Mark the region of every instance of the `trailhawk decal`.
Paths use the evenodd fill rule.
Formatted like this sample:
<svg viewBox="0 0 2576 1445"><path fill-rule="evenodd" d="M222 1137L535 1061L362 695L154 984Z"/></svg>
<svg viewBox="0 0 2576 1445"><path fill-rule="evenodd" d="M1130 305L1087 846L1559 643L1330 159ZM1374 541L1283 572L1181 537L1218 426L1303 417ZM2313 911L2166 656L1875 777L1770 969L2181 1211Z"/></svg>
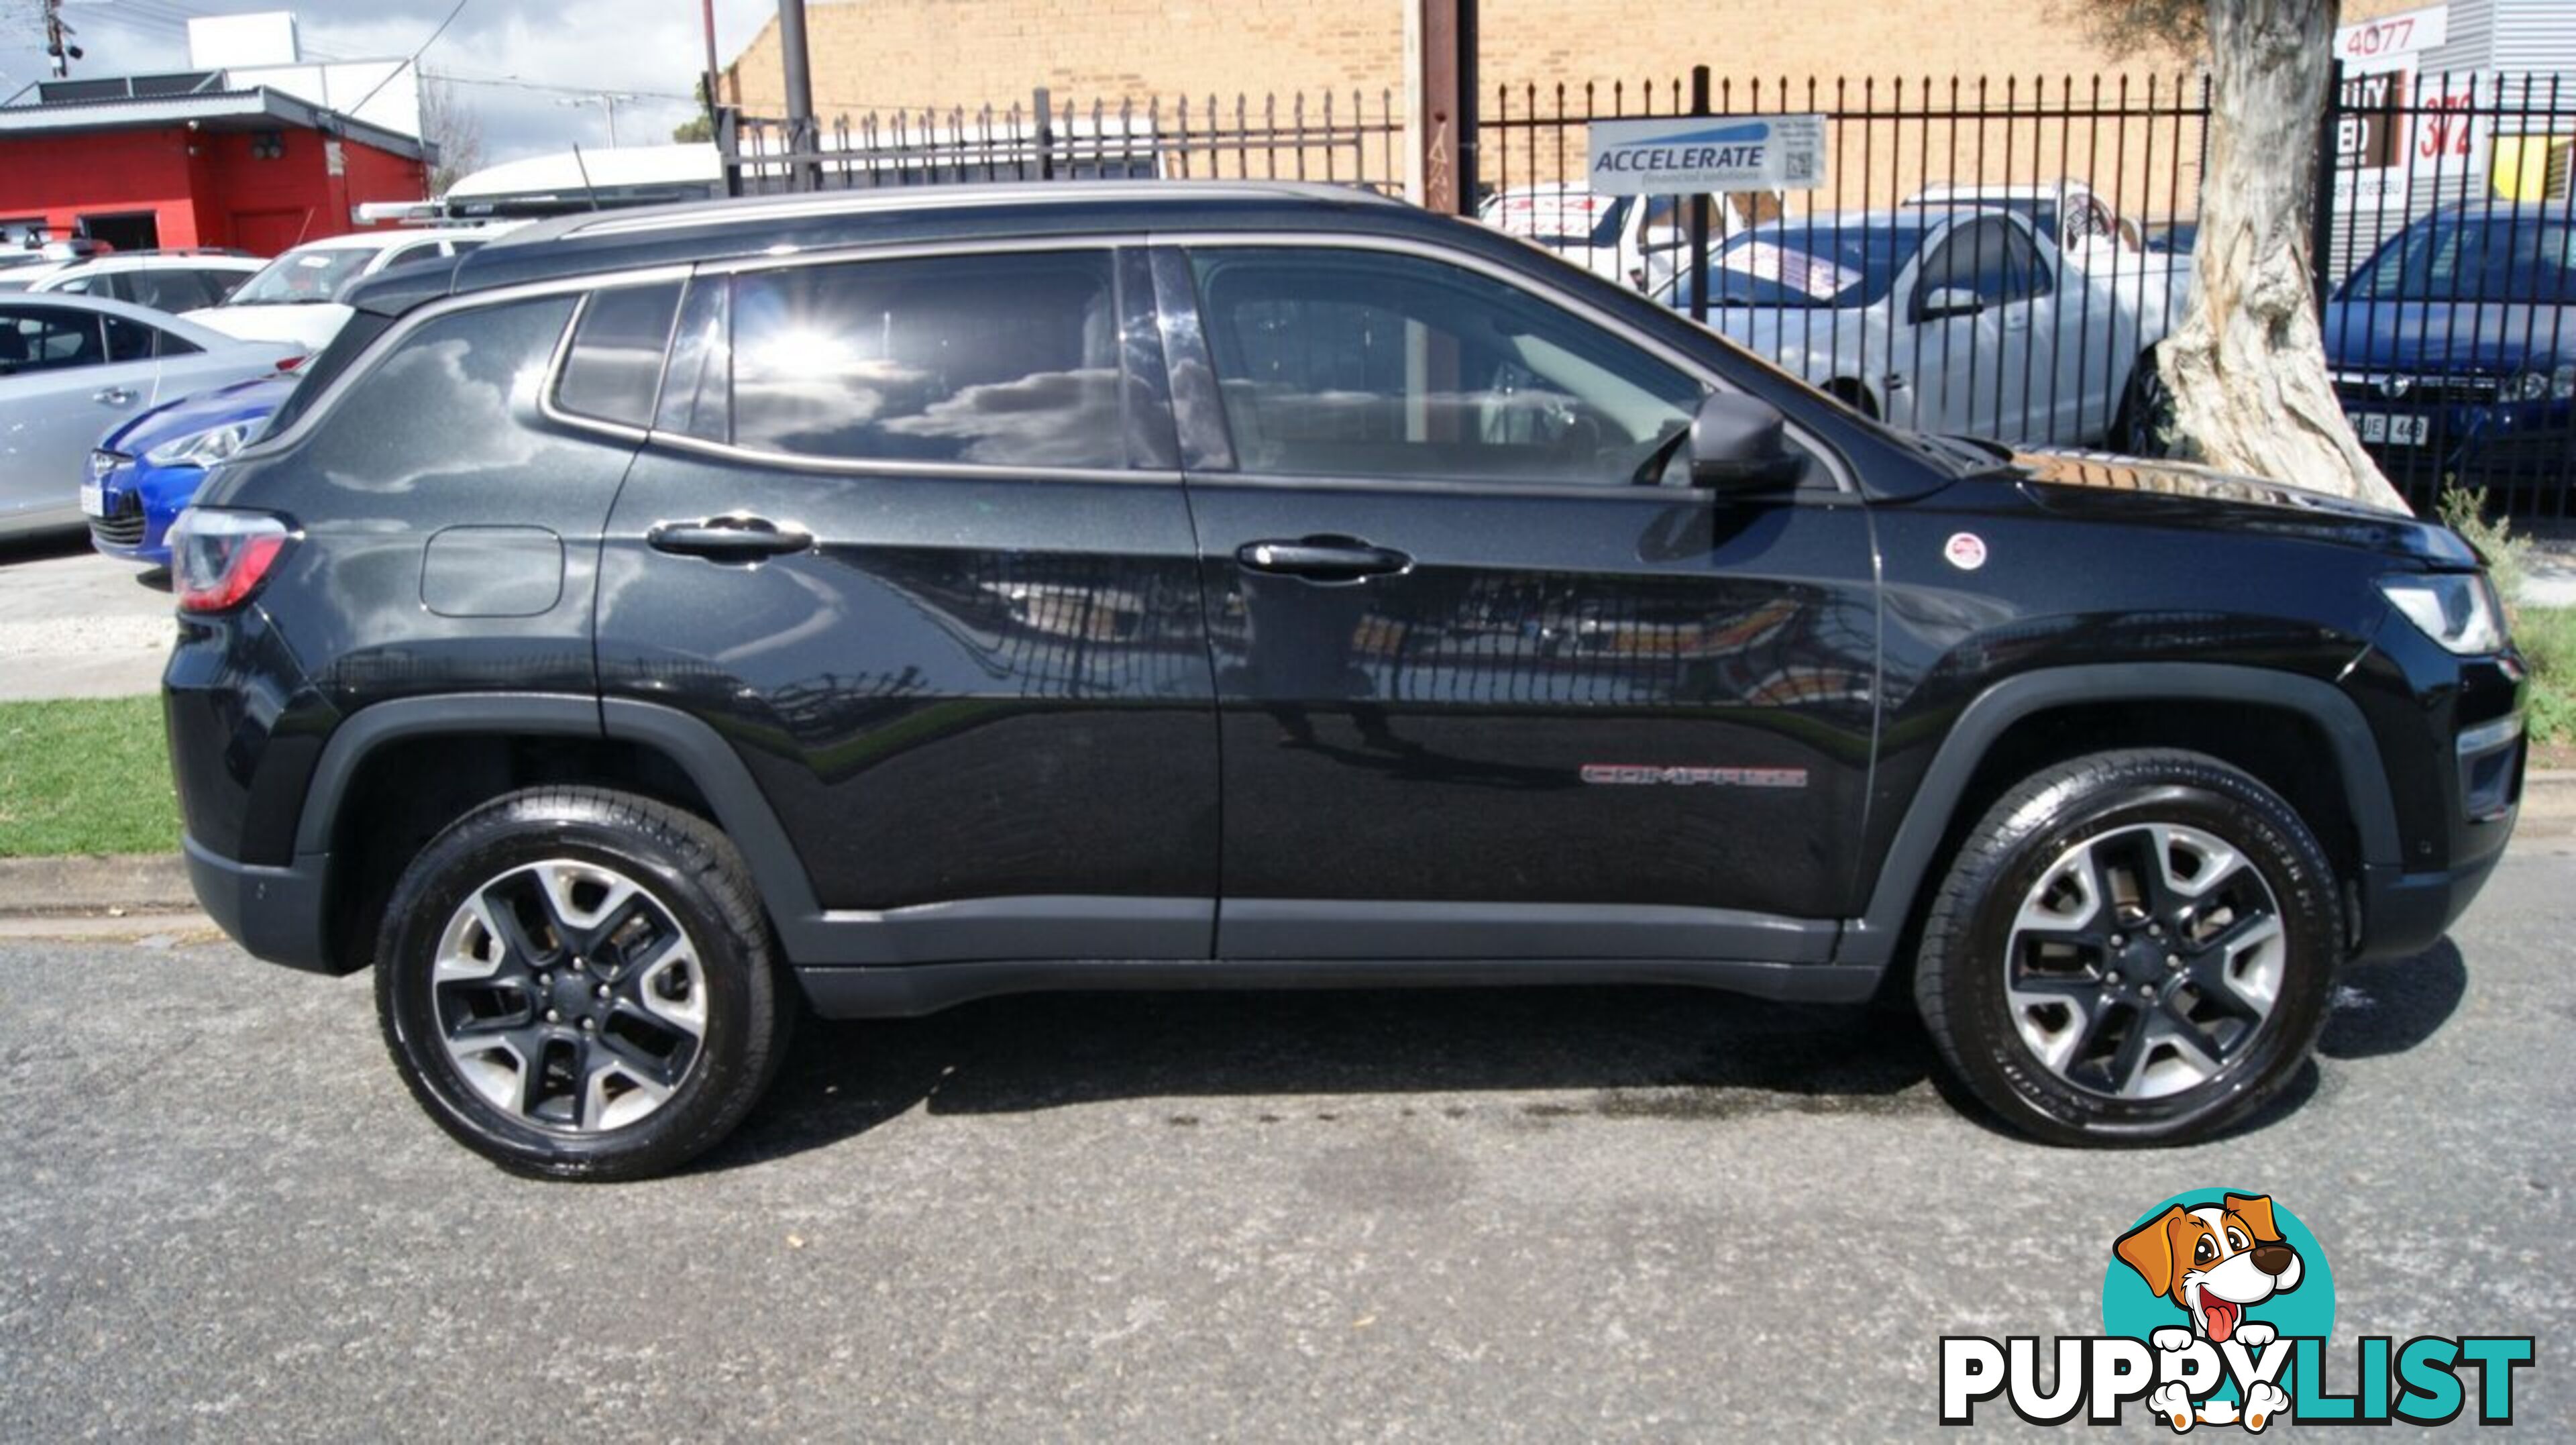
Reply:
<svg viewBox="0 0 2576 1445"><path fill-rule="evenodd" d="M1808 787L1808 770L1801 768L1696 767L1611 764L1585 764L1579 769L1582 782L1594 785L1642 786L1647 785L1736 787L1764 789L1796 789Z"/></svg>

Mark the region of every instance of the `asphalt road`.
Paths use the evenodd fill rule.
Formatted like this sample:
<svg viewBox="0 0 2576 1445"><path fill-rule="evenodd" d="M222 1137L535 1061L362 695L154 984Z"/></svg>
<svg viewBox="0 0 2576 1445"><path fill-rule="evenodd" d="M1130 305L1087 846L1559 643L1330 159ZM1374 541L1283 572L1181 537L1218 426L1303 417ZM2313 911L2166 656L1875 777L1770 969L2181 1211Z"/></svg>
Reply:
<svg viewBox="0 0 2576 1445"><path fill-rule="evenodd" d="M2093 1334L2110 1238L2166 1193L2222 1185L2268 1191L2320 1234L2339 1287L2339 1378L2358 1334L2534 1333L2540 1361L2519 1378L2519 1422L2545 1436L2576 1430L2576 1303L2571 1303L2569 938L2576 929L2576 844L2541 840L2520 847L2452 943L2417 961L2354 971L2318 1065L2287 1109L2216 1146L2154 1153L2048 1151L1993 1132L1936 1090L1919 1032L1846 1014L1655 990L1096 997L994 1001L923 1021L809 1028L775 1097L721 1153L689 1176L635 1187L569 1187L508 1179L447 1142L409 1103L376 1042L368 980L292 976L218 947L18 943L0 955L0 1439L741 1437L1248 1439L1872 1438L1937 1434L1933 1370L1942 1333Z"/></svg>

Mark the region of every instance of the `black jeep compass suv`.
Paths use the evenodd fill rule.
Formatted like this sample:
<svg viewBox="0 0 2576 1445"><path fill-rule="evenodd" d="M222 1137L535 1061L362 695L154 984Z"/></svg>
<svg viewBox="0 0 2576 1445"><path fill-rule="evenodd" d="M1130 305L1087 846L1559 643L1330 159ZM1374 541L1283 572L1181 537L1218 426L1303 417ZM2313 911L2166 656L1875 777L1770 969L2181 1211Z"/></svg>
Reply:
<svg viewBox="0 0 2576 1445"><path fill-rule="evenodd" d="M2190 1139L2245 1115L2299 1068L2324 1022L2338 965L2427 947L2472 898L2508 839L2521 785L2520 667L2475 554L2445 529L2206 472L2004 450L1879 426L1642 299L1504 236L1351 191L1278 185L1105 183L799 198L574 217L379 278L264 439L214 470L178 535L182 635L165 676L169 734L201 900L254 955L332 973L375 963L384 1035L417 1099L456 1137L514 1170L597 1179L666 1170L722 1138L770 1082L798 996L827 1016L910 1015L1011 989L1680 981L1808 1001L1911 996L1957 1076L2015 1127L2064 1143Z"/></svg>

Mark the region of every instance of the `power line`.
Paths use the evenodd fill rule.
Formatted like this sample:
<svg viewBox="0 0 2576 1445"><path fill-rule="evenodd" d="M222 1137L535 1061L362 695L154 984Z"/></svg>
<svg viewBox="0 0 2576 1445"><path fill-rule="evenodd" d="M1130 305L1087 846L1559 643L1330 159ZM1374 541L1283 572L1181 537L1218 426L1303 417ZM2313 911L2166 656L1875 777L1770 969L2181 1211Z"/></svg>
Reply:
<svg viewBox="0 0 2576 1445"><path fill-rule="evenodd" d="M344 113L354 116L369 101L406 68L415 68L420 58L440 37L471 0L457 0L456 4L422 44L411 56L391 71Z"/></svg>
<svg viewBox="0 0 2576 1445"><path fill-rule="evenodd" d="M424 72L424 78L450 83L501 88L509 88L582 97L595 97L612 93L622 97L685 102L694 102L695 96L671 92L639 91L621 88L563 86L508 77L482 78L449 71Z"/></svg>

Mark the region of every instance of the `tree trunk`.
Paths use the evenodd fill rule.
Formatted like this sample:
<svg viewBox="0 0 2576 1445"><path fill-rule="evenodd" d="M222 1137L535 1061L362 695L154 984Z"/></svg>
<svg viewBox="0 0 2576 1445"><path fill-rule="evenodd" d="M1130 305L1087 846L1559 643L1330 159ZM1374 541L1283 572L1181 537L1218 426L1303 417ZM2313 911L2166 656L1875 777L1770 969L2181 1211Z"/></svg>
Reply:
<svg viewBox="0 0 2576 1445"><path fill-rule="evenodd" d="M2178 332L2162 348L2162 367L2175 404L2177 429L2195 457L2214 466L2402 511L2407 507L2359 444L2330 385L2314 293L2309 224L2318 184L2317 135L2328 97L2336 0L2207 0L2214 97L2195 257L2196 301Z"/></svg>

